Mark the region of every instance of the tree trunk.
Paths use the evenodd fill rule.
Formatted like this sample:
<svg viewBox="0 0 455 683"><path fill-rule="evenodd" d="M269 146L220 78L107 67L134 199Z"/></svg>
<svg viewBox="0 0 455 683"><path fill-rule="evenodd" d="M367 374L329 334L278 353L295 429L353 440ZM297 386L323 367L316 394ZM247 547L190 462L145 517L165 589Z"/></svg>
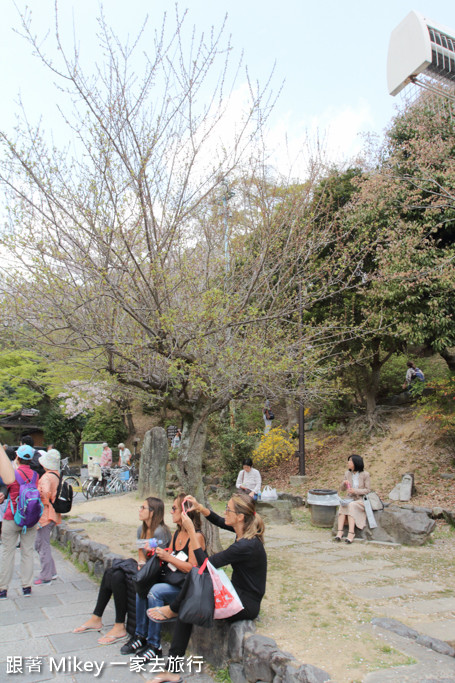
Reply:
<svg viewBox="0 0 455 683"><path fill-rule="evenodd" d="M451 372L455 372L455 353L450 351L446 348L441 351L440 352L441 357L445 360L447 364L449 369Z"/></svg>
<svg viewBox="0 0 455 683"><path fill-rule="evenodd" d="M286 428L289 433L294 429L295 429L298 424L298 405L293 400L286 398L285 401L286 415L287 423Z"/></svg>
<svg viewBox="0 0 455 683"><path fill-rule="evenodd" d="M204 494L202 461L206 442L209 411L206 405L196 409L193 414L184 413L181 443L178 451L177 460L172 463L184 492L193 495L197 500L206 505L207 501ZM216 552L221 549L219 538L218 529L211 524L206 522L202 517L203 526L202 530L206 540L207 550L209 554Z"/></svg>
<svg viewBox="0 0 455 683"><path fill-rule="evenodd" d="M366 371L365 393L366 405L366 413L370 426L374 421L374 415L376 411L376 401L379 388L380 375L380 371L383 363L380 360L379 351L376 351L373 355L370 365L370 372Z"/></svg>

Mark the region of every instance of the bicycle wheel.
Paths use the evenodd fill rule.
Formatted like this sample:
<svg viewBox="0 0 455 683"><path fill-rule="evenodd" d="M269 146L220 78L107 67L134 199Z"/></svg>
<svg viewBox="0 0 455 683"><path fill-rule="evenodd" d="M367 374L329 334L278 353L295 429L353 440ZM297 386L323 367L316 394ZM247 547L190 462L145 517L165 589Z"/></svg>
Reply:
<svg viewBox="0 0 455 683"><path fill-rule="evenodd" d="M73 493L76 493L81 491L81 484L80 480L76 477L72 475L68 476L65 476L62 480L72 487L73 491Z"/></svg>
<svg viewBox="0 0 455 683"><path fill-rule="evenodd" d="M90 484L91 484L93 480L89 479L86 479L83 483L81 489L84 496L88 499L90 496Z"/></svg>

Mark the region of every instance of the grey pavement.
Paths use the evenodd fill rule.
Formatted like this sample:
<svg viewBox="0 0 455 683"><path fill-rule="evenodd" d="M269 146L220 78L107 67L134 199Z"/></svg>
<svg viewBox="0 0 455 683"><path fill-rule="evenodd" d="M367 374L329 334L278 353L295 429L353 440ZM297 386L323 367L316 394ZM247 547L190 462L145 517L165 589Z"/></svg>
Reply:
<svg viewBox="0 0 455 683"><path fill-rule="evenodd" d="M98 584L79 570L54 547L52 552L57 566L58 578L49 585L33 586L31 597L23 597L19 579L20 550L16 550L15 572L8 593L8 599L0 601L0 683L29 683L49 681L63 683L93 683L98 680L111 683L140 682L152 679L154 675L150 665L142 666L143 671L138 671L139 664L134 659L120 654L120 648L124 641L108 646L100 646L96 640L114 624L114 612L111 600L103 616L104 626L101 633L93 632L73 635L72 630L83 623L93 611L98 591ZM192 671L185 674L185 680L194 683L213 683L213 679L206 673ZM36 576L39 571L39 563L37 555L35 560ZM164 653L169 645L164 643L163 647Z"/></svg>

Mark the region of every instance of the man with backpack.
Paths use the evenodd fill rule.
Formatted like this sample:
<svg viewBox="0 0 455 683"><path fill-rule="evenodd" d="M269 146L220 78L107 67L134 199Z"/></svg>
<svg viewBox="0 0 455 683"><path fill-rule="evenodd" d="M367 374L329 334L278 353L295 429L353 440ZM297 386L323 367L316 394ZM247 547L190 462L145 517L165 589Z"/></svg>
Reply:
<svg viewBox="0 0 455 683"><path fill-rule="evenodd" d="M411 361L407 361L407 368L406 377L405 381L403 385L403 389L410 391L411 387L416 380L423 382L425 381L425 377L423 372Z"/></svg>
<svg viewBox="0 0 455 683"><path fill-rule="evenodd" d="M44 508L43 513L39 521L35 542L35 549L39 554L41 565L41 570L39 576L34 582L35 585L41 585L50 584L57 576L56 566L51 551L50 540L52 529L61 523L61 514L55 510L54 506L57 496L60 480L60 453L57 449L52 449L40 456L39 461L40 465L44 468L45 472L39 481L38 488Z"/></svg>
<svg viewBox="0 0 455 683"><path fill-rule="evenodd" d="M2 525L2 558L0 570L0 599L6 599L8 587L12 577L17 543L20 537L22 594L30 597L33 574L33 553L38 521L42 514L43 508L37 487L38 475L30 468L30 463L34 455L34 449L28 445L21 445L17 451L17 468L14 472L13 479L2 477L8 485L8 502Z"/></svg>

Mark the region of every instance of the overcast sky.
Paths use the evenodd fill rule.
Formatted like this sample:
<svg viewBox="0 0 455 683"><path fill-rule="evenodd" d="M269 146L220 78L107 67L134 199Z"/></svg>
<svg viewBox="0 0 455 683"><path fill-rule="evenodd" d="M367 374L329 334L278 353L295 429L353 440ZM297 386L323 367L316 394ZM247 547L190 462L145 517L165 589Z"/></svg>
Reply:
<svg viewBox="0 0 455 683"><path fill-rule="evenodd" d="M343 160L356 153L362 146L362 133L374 132L380 135L393 115L398 101L388 95L386 81L386 60L390 32L413 9L455 30L455 0L420 0L420 7L401 0L383 0L379 2L360 0L280 0L230 0L229 4L216 0L187 0L179 3L179 8L189 7L189 21L201 29L209 29L212 24L219 25L226 11L234 48L243 50L251 75L263 82L276 62L274 84L277 89L284 80L284 86L272 119L273 136L285 135L296 148L308 133L314 139L317 131L334 159ZM13 30L19 23L13 0L3 0L0 26L1 102L0 128L7 129L13 126L16 96L19 91L33 117L42 114L46 126L54 126L57 119L54 100L45 75L31 55L29 47ZM123 37L135 35L147 12L150 17L150 33L165 9L173 14L174 2L170 0L105 0L104 11L108 22ZM95 0L60 0L62 28L70 30L74 19L78 40L85 59L89 59L96 43L96 17L99 5ZM37 33L41 35L48 29L52 30L54 0L34 0L31 4ZM17 7L24 8L27 3L22 0L16 0Z"/></svg>

